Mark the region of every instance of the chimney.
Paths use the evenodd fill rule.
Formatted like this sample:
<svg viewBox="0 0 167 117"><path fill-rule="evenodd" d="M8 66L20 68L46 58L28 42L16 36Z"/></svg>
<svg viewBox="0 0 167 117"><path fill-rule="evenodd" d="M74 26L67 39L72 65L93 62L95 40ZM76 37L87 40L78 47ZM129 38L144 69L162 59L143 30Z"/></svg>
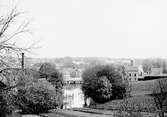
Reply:
<svg viewBox="0 0 167 117"><path fill-rule="evenodd" d="M130 60L130 66L134 66L134 60Z"/></svg>
<svg viewBox="0 0 167 117"><path fill-rule="evenodd" d="M23 71L24 69L24 53L21 53L22 58L21 63L21 67Z"/></svg>

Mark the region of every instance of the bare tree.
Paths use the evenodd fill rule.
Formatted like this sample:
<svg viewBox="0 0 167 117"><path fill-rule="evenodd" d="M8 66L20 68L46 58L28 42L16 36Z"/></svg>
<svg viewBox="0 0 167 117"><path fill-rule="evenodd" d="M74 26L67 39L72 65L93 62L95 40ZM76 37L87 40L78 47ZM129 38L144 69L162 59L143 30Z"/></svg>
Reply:
<svg viewBox="0 0 167 117"><path fill-rule="evenodd" d="M23 13L22 12L18 12L16 8L13 8L10 12L10 13L5 16L0 16L0 66L1 64L0 73L1 73L6 70L13 69L13 68L9 63L9 57L5 55L9 54L16 54L16 55L22 52L28 52L29 50L32 46L28 48L23 48L18 46L15 41L14 39L22 35L20 34L24 34L28 32L29 32L28 28L27 28L29 24L29 21L25 21L20 23L21 24L16 23L17 19L18 21L20 17Z"/></svg>
<svg viewBox="0 0 167 117"><path fill-rule="evenodd" d="M156 82L155 86L156 86L153 92L153 96L156 107L158 111L160 117L164 117L164 115L167 105L167 79L158 79Z"/></svg>

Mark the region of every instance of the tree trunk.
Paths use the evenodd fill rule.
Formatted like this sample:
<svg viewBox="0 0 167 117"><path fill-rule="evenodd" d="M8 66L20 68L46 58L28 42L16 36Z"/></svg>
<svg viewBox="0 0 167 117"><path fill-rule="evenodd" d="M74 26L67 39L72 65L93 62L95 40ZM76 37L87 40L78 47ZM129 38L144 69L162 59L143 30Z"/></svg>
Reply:
<svg viewBox="0 0 167 117"><path fill-rule="evenodd" d="M164 112L162 111L159 112L159 117L165 117L164 114Z"/></svg>
<svg viewBox="0 0 167 117"><path fill-rule="evenodd" d="M84 97L84 107L87 107L87 99L88 98Z"/></svg>

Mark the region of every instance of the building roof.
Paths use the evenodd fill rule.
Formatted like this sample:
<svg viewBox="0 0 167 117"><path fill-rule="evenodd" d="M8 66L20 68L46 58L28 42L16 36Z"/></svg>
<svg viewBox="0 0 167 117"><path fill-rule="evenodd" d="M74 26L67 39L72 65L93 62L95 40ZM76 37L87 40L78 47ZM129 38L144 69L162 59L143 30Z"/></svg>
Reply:
<svg viewBox="0 0 167 117"><path fill-rule="evenodd" d="M138 72L138 67L134 66L129 66L125 67L126 72Z"/></svg>

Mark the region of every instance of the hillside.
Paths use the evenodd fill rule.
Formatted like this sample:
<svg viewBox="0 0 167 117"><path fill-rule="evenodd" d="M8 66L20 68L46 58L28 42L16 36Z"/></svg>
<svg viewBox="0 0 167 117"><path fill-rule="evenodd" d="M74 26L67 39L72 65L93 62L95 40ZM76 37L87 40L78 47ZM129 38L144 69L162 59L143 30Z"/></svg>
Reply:
<svg viewBox="0 0 167 117"><path fill-rule="evenodd" d="M158 84L157 80L151 80L147 81L143 81L133 82L130 84L131 90L131 96L133 96L126 99L113 100L103 104L99 104L91 105L91 108L99 109L110 110L131 110L136 111L151 112L155 112L156 110L156 106L154 100L154 98L150 95L148 94L152 94L155 90L159 92ZM161 79L161 80L163 84L167 84L167 78L163 78L165 79ZM166 90L167 88L165 88L166 86L167 85L163 85L165 89Z"/></svg>
<svg viewBox="0 0 167 117"><path fill-rule="evenodd" d="M156 80L152 80L144 81L133 82L130 84L131 90L131 94L132 96L139 95L152 94L155 90L156 89L158 88L158 84L157 79ZM164 79L161 79L164 84L167 84L167 78L162 78Z"/></svg>

